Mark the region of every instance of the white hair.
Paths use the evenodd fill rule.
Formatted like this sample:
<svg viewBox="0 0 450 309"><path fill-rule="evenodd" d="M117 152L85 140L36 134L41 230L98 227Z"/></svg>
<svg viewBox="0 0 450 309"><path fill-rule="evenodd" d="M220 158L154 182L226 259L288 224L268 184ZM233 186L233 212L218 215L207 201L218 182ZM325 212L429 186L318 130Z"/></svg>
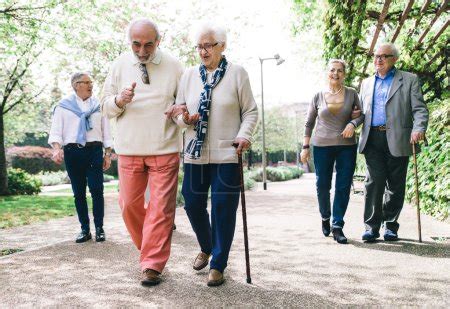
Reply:
<svg viewBox="0 0 450 309"><path fill-rule="evenodd" d="M344 60L340 59L330 59L328 62L328 67L330 67L332 63L338 63L342 65L344 73L345 73L347 64L346 63Z"/></svg>
<svg viewBox="0 0 450 309"><path fill-rule="evenodd" d="M131 44L131 30L135 25L140 24L146 25L151 27L151 28L155 30L156 34L156 38L157 42L161 38L160 33L158 27L154 22L147 18L136 18L132 20L127 27L126 32L127 39Z"/></svg>
<svg viewBox="0 0 450 309"><path fill-rule="evenodd" d="M197 44L202 36L209 34L211 34L217 42L223 43L225 46L227 42L227 35L226 30L224 27L214 24L210 22L203 22L199 24L198 24L194 32L193 37L194 43Z"/></svg>
<svg viewBox="0 0 450 309"><path fill-rule="evenodd" d="M71 77L71 84L73 89L76 90L76 83L81 80L83 76L89 76L91 75L87 72L75 72Z"/></svg>
<svg viewBox="0 0 450 309"><path fill-rule="evenodd" d="M376 49L378 49L382 47L389 47L391 50L394 56L394 57L398 58L400 54L399 51L395 45L395 44L388 42L383 42L383 43L378 44Z"/></svg>

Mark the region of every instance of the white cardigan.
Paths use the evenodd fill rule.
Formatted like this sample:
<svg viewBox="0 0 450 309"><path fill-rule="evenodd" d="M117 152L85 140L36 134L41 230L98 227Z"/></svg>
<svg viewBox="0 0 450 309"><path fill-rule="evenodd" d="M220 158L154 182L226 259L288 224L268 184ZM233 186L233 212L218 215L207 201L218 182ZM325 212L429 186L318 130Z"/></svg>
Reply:
<svg viewBox="0 0 450 309"><path fill-rule="evenodd" d="M242 137L252 142L252 135L257 123L258 117L258 112L256 103L253 96L249 80L248 74L243 67L229 63L224 76L217 86L212 90L212 94L208 126L208 131L202 149L202 154L200 158L196 160L191 159L185 156L185 162L195 164L204 164L237 163L238 159L235 149L232 144L236 137ZM197 113L200 97L203 87L199 70L199 65L186 70L181 79L176 101L177 104L186 104L190 115ZM179 116L176 121L179 126L187 129L185 136L185 148L188 144L196 135L195 126L187 126Z"/></svg>

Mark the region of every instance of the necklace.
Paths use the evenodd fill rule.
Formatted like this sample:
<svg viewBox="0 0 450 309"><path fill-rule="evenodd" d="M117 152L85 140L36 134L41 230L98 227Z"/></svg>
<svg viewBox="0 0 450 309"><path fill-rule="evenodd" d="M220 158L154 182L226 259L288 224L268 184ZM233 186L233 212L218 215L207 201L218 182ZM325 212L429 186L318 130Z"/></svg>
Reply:
<svg viewBox="0 0 450 309"><path fill-rule="evenodd" d="M338 91L334 92L330 89L328 91L330 94L331 95L333 96L338 94L342 91L343 87L343 85Z"/></svg>

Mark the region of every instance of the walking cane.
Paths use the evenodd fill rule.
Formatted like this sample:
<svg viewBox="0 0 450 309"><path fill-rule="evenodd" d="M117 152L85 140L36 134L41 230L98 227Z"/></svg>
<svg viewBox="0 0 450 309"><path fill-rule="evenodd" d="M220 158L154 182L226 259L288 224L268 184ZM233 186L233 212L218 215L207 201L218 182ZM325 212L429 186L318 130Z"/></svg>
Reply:
<svg viewBox="0 0 450 309"><path fill-rule="evenodd" d="M247 278L246 280L248 284L251 284L250 266L249 253L248 239L247 226L246 205L245 196L245 190L244 183L243 170L242 153L238 155L238 160L240 179L240 191L241 195L242 213L243 222L244 240L245 253L246 265L246 274ZM233 146L237 148L238 144L234 143L233 142Z"/></svg>
<svg viewBox="0 0 450 309"><path fill-rule="evenodd" d="M420 209L419 197L418 182L417 160L416 151L416 145L413 141L412 145L413 157L414 168L415 182L416 206L417 210L418 230L419 240L420 244L422 241L421 228Z"/></svg>

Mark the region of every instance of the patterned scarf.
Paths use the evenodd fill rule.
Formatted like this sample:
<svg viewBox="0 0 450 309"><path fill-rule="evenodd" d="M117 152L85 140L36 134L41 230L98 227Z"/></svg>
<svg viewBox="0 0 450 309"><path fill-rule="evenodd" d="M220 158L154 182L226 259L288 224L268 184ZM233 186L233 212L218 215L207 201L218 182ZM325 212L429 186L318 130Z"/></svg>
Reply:
<svg viewBox="0 0 450 309"><path fill-rule="evenodd" d="M201 92L198 110L200 116L199 120L196 124L195 130L196 132L196 137L189 142L186 149L186 153L190 159L199 159L201 156L203 143L207 134L209 113L211 101L212 91L218 84L225 74L227 67L228 63L224 55L223 56L216 71L214 72L211 83L207 83L207 72L206 67L202 64L199 68L203 85L204 87L202 92Z"/></svg>
<svg viewBox="0 0 450 309"><path fill-rule="evenodd" d="M92 126L90 116L94 113L100 111L100 106L97 100L91 98L89 104L90 102L90 109L84 112L80 108L77 103L76 95L74 94L70 96L63 99L59 102L59 106L72 112L80 118L80 122L77 134L76 142L84 146L86 143L86 132L92 129Z"/></svg>

